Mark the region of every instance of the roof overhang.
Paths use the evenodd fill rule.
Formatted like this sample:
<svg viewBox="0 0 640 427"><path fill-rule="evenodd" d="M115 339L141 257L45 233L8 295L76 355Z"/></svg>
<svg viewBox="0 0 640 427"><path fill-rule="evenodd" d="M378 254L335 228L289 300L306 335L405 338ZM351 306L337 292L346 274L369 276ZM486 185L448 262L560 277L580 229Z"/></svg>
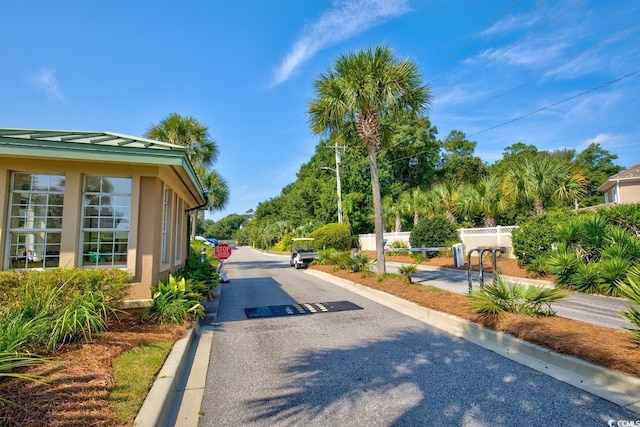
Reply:
<svg viewBox="0 0 640 427"><path fill-rule="evenodd" d="M108 132L62 131L48 130L11 129L0 129L0 154L20 157L43 158L137 164L167 166L180 169L185 173L197 193L194 197L205 203L206 198L201 184L188 158L185 147L168 143Z"/></svg>

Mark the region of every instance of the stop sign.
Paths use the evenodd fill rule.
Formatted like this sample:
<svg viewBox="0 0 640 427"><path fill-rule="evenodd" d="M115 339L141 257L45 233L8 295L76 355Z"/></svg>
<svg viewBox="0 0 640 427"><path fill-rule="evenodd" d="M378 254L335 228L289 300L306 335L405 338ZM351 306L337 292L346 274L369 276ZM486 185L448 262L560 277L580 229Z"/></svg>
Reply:
<svg viewBox="0 0 640 427"><path fill-rule="evenodd" d="M215 249L215 255L218 259L222 260L226 260L227 259L231 256L232 250L230 246L226 243L220 243Z"/></svg>

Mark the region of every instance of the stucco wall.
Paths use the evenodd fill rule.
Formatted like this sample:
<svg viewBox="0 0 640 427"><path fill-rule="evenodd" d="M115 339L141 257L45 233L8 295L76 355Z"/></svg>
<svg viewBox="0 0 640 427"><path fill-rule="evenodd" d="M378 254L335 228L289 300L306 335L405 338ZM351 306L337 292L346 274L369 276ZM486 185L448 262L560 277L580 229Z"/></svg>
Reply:
<svg viewBox="0 0 640 427"><path fill-rule="evenodd" d="M190 206L185 200L191 200L189 193L171 168L157 166L47 159L34 159L4 156L0 155L0 265L2 269L8 268L8 217L10 177L12 171L35 173L60 174L65 176L65 189L59 263L60 267L80 267L81 237L80 227L82 215L82 181L84 175L93 175L131 177L132 181L131 196L131 219L129 227L129 242L126 268L135 277L130 296L133 300L150 298L150 286L175 269L183 265L187 255L186 216L184 210ZM162 264L160 260L162 246L163 200L165 184L171 189L173 207L170 212L168 246L171 256L166 264ZM180 231L176 227L178 214L182 216ZM175 254L177 241L185 248L179 248L177 258ZM186 233L179 241L174 234L179 232ZM181 205L181 211L174 208Z"/></svg>

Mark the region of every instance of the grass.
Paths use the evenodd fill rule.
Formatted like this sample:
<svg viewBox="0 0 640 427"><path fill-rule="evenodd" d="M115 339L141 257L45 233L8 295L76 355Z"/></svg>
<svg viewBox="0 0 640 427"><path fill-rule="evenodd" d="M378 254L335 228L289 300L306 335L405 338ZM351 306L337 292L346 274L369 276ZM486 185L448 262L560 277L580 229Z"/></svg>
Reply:
<svg viewBox="0 0 640 427"><path fill-rule="evenodd" d="M157 341L149 343L145 343L124 352L115 359L113 366L116 385L113 389L110 396L110 404L123 424L132 425L135 418L156 376L163 364L174 343L173 341Z"/></svg>

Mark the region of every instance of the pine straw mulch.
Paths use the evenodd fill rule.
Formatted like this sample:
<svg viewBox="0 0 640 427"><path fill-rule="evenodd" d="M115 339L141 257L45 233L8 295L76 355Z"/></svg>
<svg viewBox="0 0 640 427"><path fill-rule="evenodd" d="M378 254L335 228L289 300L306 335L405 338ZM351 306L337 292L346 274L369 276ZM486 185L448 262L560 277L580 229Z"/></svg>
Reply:
<svg viewBox="0 0 640 427"><path fill-rule="evenodd" d="M115 384L112 369L113 360L123 352L141 344L159 341L175 341L184 336L190 324L178 325L152 325L144 323L136 316L121 318L120 323L110 323L108 332L96 334L91 342L66 345L58 352L50 357L56 361L28 369L28 373L43 377L47 384L21 381L0 382L1 391L0 396L10 399L14 404L0 403L0 425L13 427L72 426L121 426L120 422L109 406L109 395Z"/></svg>
<svg viewBox="0 0 640 427"><path fill-rule="evenodd" d="M640 347L632 342L627 332L562 317L530 317L522 315L509 315L500 320L484 318L471 310L467 304L467 296L450 292L442 289L421 284L408 284L398 277L378 281L378 276L373 274L363 279L360 274L342 270L334 271L332 266L312 266L312 268L385 292L416 303L427 308L450 314L514 336L550 349L556 352L574 356L595 364L614 370L640 377ZM515 260L502 260L497 266L499 271L506 275L518 277L527 277L527 272L518 267ZM425 264L453 268L453 260L449 258L434 258ZM413 262L409 256L404 262L395 257L388 257L386 261L409 263Z"/></svg>

